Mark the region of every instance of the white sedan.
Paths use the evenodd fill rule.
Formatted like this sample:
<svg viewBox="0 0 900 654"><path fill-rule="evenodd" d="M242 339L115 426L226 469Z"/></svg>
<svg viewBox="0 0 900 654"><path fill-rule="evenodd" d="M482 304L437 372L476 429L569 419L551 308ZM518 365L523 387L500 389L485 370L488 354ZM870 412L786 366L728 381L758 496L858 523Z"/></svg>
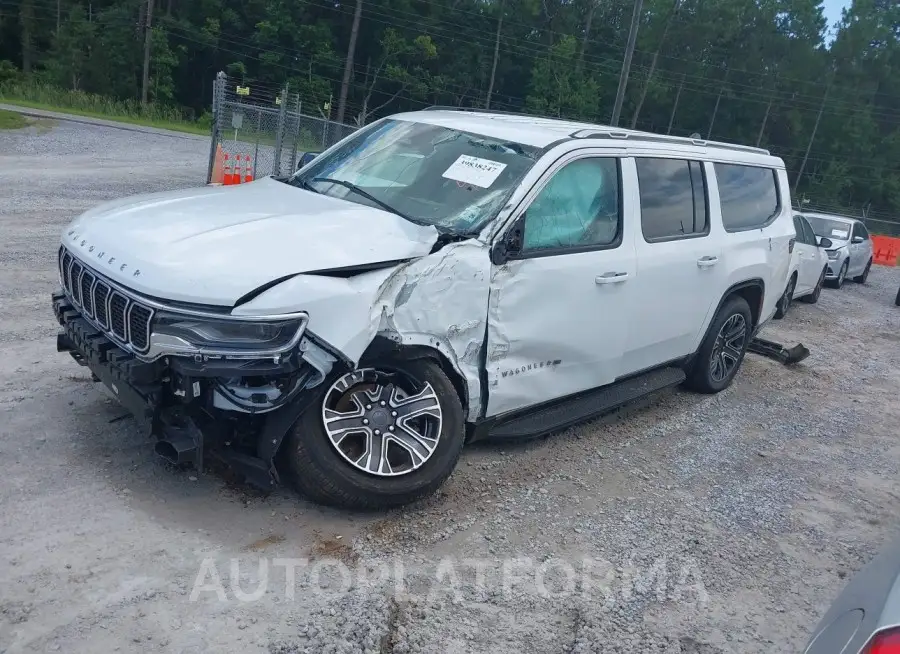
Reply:
<svg viewBox="0 0 900 654"><path fill-rule="evenodd" d="M818 239L806 218L802 214L794 213L793 217L796 234L796 239L793 246L791 264L787 285L774 317L781 318L787 313L793 300L800 299L808 303L816 303L826 280L828 261L826 249L832 246L832 242L826 238Z"/></svg>

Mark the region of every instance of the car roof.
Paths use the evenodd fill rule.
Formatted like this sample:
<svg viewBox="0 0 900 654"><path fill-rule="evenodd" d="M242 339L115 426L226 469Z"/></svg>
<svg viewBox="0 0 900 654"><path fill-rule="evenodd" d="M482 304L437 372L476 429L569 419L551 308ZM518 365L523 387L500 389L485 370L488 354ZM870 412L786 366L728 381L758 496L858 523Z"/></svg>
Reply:
<svg viewBox="0 0 900 654"><path fill-rule="evenodd" d="M741 160L741 153L752 154L748 159L758 159L759 155L772 156L766 149L695 138L671 136L594 124L522 114L515 114L455 108L435 107L420 111L395 114L389 118L434 125L540 148L544 148L560 142L591 138L593 146L596 140L602 140L612 148L622 148L624 139L634 145L664 144L670 148L683 149L686 145L689 149L705 151L709 148L720 149L717 155L720 159L723 152L732 151L736 161ZM773 164L783 168L783 163L775 157L771 157Z"/></svg>

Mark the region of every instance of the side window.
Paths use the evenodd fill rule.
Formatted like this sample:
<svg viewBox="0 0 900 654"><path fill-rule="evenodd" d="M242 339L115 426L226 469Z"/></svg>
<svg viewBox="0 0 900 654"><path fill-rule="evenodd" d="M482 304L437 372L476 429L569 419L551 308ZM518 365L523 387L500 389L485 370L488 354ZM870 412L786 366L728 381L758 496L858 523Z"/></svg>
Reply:
<svg viewBox="0 0 900 654"><path fill-rule="evenodd" d="M802 226L805 237L805 243L816 246L818 245L818 241L812 228L806 219L800 216L800 221Z"/></svg>
<svg viewBox="0 0 900 654"><path fill-rule="evenodd" d="M530 252L563 248L580 248L612 246L618 243L621 232L621 219L619 189L619 169L618 160L614 158L586 158L571 162L556 172L535 198L525 213L523 251Z"/></svg>
<svg viewBox="0 0 900 654"><path fill-rule="evenodd" d="M855 223L854 230L854 236L859 236L866 240L870 239L866 227L861 223Z"/></svg>
<svg viewBox="0 0 900 654"><path fill-rule="evenodd" d="M794 213L793 218L797 240L801 242L806 242L806 237L805 232L803 228L803 219L798 215Z"/></svg>
<svg viewBox="0 0 900 654"><path fill-rule="evenodd" d="M702 166L699 162L676 159L636 158L641 208L641 225L644 238L648 241L676 239L709 234L706 185Z"/></svg>
<svg viewBox="0 0 900 654"><path fill-rule="evenodd" d="M723 224L726 230L731 232L764 227L780 212L780 198L775 171L771 169L732 164L715 163L714 167L718 184Z"/></svg>

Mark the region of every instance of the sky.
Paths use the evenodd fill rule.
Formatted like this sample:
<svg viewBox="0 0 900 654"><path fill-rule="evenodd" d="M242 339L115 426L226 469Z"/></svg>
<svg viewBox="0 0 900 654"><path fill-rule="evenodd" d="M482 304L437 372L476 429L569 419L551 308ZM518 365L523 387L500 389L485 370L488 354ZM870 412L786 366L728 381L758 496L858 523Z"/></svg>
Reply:
<svg viewBox="0 0 900 654"><path fill-rule="evenodd" d="M824 14L827 22L827 26L830 31L834 24L835 23L840 20L842 9L849 7L851 3L851 0L823 0Z"/></svg>

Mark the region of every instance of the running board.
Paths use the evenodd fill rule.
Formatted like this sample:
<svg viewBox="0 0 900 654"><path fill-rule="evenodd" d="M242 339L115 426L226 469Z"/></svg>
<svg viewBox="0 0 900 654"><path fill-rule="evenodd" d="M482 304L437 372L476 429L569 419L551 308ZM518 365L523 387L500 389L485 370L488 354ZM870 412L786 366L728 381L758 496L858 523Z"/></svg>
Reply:
<svg viewBox="0 0 900 654"><path fill-rule="evenodd" d="M685 382L686 376L681 368L667 367L661 368L572 397L555 402L550 406L530 411L523 415L506 419L501 418L488 429L487 437L492 438L515 438L536 437L566 428L592 418L608 413L644 396Z"/></svg>
<svg viewBox="0 0 900 654"><path fill-rule="evenodd" d="M786 348L778 343L757 337L752 339L747 348L750 352L771 358L785 365L791 365L800 362L809 356L810 352L806 347L801 344L796 345L791 348Z"/></svg>

